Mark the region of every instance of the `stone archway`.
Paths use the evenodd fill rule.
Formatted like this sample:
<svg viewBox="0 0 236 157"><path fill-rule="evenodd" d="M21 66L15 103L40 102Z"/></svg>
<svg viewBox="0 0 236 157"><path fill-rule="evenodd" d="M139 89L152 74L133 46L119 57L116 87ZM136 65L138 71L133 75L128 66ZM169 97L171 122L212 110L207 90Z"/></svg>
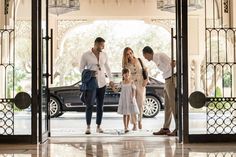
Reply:
<svg viewBox="0 0 236 157"><path fill-rule="evenodd" d="M79 67L79 60L82 53L86 51L93 46L93 39L97 36L105 36L106 42L107 51L112 52L108 54L111 59L111 63L116 64L115 67L113 64L113 71L119 71L119 67L122 63L118 63L117 59L112 59L122 56L121 52L122 52L124 47L129 46L133 47L138 57L142 57L141 50L145 45L151 45L157 51L162 51L168 53L170 56L170 34L168 28L173 26L173 20L167 20L164 24L164 19L160 23L146 23L146 21L138 20L100 20L92 22L67 20L63 20L58 22L58 47L57 52L55 57L55 73L54 77L58 77L64 69L56 67L56 65L62 64L66 64L65 61L66 60L73 65L67 65L73 70ZM136 22L135 26L139 25L141 27L133 28L132 26L125 28L126 22L128 26L131 25ZM153 73L153 77L157 75L156 69L149 72ZM59 82L63 82L64 78L60 77ZM101 29L103 27L107 27L106 29L98 30L96 29ZM137 30L132 34L128 35L130 32ZM151 63L147 63L151 66L155 66ZM69 59L72 55L73 60ZM120 34L125 34L122 36L118 35ZM119 56L114 56L119 53ZM144 30L146 33L142 34ZM148 28L151 31L147 31ZM136 42L132 42L133 39ZM67 53L70 53L69 57ZM67 77L69 76L67 72ZM109 32L106 30L109 29ZM133 38L131 37L133 34Z"/></svg>

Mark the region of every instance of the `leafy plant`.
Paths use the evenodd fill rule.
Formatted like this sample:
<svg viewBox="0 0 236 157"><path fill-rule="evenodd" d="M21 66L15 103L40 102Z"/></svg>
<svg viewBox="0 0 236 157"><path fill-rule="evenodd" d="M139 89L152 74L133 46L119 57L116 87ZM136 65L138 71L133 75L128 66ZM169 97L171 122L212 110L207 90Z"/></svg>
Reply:
<svg viewBox="0 0 236 157"><path fill-rule="evenodd" d="M230 72L226 72L225 74L224 72L223 79L224 83L224 87L231 87L232 83L232 74Z"/></svg>
<svg viewBox="0 0 236 157"><path fill-rule="evenodd" d="M220 88L218 87L216 87L215 92L215 97L222 97L222 92Z"/></svg>

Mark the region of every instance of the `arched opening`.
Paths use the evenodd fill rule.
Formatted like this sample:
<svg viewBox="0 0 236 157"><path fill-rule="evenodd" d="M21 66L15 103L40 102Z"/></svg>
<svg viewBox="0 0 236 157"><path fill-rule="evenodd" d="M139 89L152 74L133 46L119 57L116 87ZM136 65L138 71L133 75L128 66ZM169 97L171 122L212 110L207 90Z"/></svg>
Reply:
<svg viewBox="0 0 236 157"><path fill-rule="evenodd" d="M112 73L120 73L122 69L121 67L122 61L123 49L128 46L133 49L136 57L142 58L142 51L143 47L149 45L157 52L163 52L170 56L171 54L171 36L169 31L161 25L155 24L150 24L146 23L142 20L97 20L92 22L79 24L67 30L66 33L57 40L58 48L55 56L54 69L54 82L53 86L59 87L61 86L68 87L80 81L81 75L79 71L79 65L82 54L93 48L94 39L99 36L103 37L106 40L104 53L105 51L109 58L109 62ZM68 129L71 133L71 135L84 135L84 127L84 112L64 112L63 115L58 113L58 118L51 119L51 132L52 136L68 136ZM120 115L116 114L116 110L107 113L105 108L105 111L103 119L105 134L114 135L122 133L123 128ZM152 118L144 118L143 126L143 130L138 132L134 132L133 135L138 136L138 135L145 136L150 135L157 126L161 127L161 123L153 125L157 120L162 121L164 112L157 112L159 113ZM149 82L155 86L156 80L163 84L164 80L162 77L161 72L157 70L155 63L146 61L143 59L148 68L149 74L153 79L153 81ZM63 22L63 27L69 27L70 23ZM116 83L121 82L121 78L115 79ZM155 98L159 102L156 98L151 95L148 95L150 100ZM72 102L67 102L66 105L73 106ZM63 96L73 94L65 93L61 93ZM60 125L58 121L62 122L67 125ZM53 98L51 102L58 103ZM161 106L163 104L160 104L160 110L164 110ZM113 95L113 99L119 100ZM164 86L157 85L158 88ZM106 108L106 102L103 107ZM62 34L59 30L58 34ZM107 98L112 102L111 98ZM164 99L162 94L161 99Z"/></svg>
<svg viewBox="0 0 236 157"><path fill-rule="evenodd" d="M170 37L170 33L163 27L158 25L148 24L143 21L139 20L98 20L88 24L83 24L75 27L71 29L60 39L59 46L58 55L54 57L56 59L54 67L55 69L55 81L53 85L56 86L70 85L78 81L80 77L80 73L78 71L79 63L81 55L92 47L94 39L98 36L101 36L106 39L106 44L104 52L107 52L111 66L111 70L114 72L121 72L121 65L123 49L128 46L132 48L134 52L137 57L142 57L142 48L147 45L151 45L155 51L167 53L170 57L170 44L171 40ZM154 63L146 63L151 77L162 79L160 73L156 69ZM68 65L65 67L64 65Z"/></svg>

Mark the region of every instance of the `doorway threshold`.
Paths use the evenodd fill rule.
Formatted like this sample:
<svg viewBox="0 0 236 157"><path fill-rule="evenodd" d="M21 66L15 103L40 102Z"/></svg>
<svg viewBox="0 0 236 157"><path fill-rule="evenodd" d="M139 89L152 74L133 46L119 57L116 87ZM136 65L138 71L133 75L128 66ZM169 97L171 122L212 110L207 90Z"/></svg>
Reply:
<svg viewBox="0 0 236 157"><path fill-rule="evenodd" d="M151 134L155 131L153 130L139 130L135 131L129 130L129 132L125 133L124 134L124 130L120 129L105 129L103 133L96 133L96 130L94 129L91 130L91 134L90 135L86 135L81 129L77 130L73 129L67 129L64 131L60 129L60 131L58 130L59 131L54 130L52 133L52 137L71 137L69 136L76 137L74 136L79 137L112 137L116 136L118 137L122 136L127 137L143 137L154 136Z"/></svg>

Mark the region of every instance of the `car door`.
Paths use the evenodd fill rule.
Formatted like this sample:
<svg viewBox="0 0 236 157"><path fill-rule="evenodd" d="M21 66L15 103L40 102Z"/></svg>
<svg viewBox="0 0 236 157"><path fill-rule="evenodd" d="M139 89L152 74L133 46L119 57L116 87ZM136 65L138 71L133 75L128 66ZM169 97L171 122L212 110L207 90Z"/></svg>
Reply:
<svg viewBox="0 0 236 157"><path fill-rule="evenodd" d="M105 105L111 105L118 104L119 102L120 93L120 89L119 88L118 92L114 92L108 85L105 93L104 104ZM120 82L122 79L121 73L119 72L114 72L112 73L113 81L114 82L116 86L120 88Z"/></svg>
<svg viewBox="0 0 236 157"><path fill-rule="evenodd" d="M106 89L104 101L104 105L112 105L120 103L119 102L120 92L118 91L119 92L115 92L111 89L112 88L108 86Z"/></svg>
<svg viewBox="0 0 236 157"><path fill-rule="evenodd" d="M64 105L69 108L72 107L78 107L82 105L83 104L81 100L80 99L80 93L81 93L78 85L72 85L74 86L70 86L65 89L61 90L58 94L63 101Z"/></svg>

